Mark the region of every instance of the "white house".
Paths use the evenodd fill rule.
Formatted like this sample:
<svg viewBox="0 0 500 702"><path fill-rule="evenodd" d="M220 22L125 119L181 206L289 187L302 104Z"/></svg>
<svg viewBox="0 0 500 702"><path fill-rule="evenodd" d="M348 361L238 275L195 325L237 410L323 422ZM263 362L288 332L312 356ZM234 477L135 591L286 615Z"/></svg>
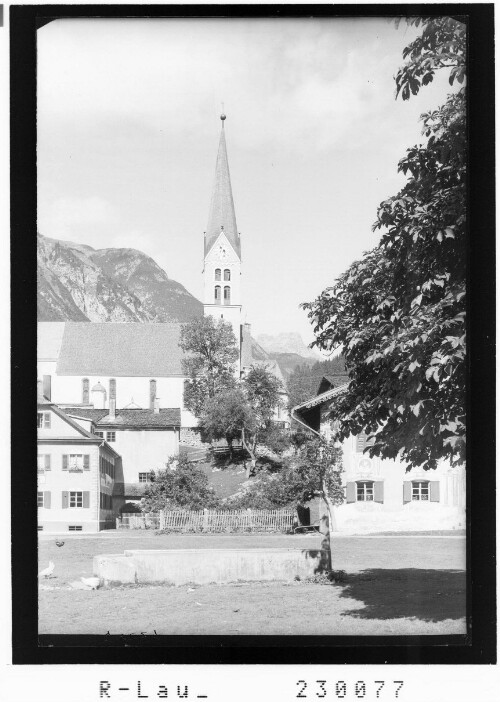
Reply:
<svg viewBox="0 0 500 702"><path fill-rule="evenodd" d="M342 444L344 473L343 478L346 500L345 504L337 508L339 530L354 532L447 529L465 528L465 467L452 467L443 460L435 470L425 471L420 468L412 468L409 472L401 461L370 458L364 451L368 444L366 435L362 434L347 438ZM325 376L320 383L317 396L293 408L292 418L315 434L331 438L332 426L328 410L346 388L346 377Z"/></svg>
<svg viewBox="0 0 500 702"><path fill-rule="evenodd" d="M115 487L123 482L120 456L103 438L94 434L92 424L86 429L45 398L39 395L37 406L37 441L38 445L37 478L38 530L55 532L90 531L95 532L115 525L115 520L123 499Z"/></svg>

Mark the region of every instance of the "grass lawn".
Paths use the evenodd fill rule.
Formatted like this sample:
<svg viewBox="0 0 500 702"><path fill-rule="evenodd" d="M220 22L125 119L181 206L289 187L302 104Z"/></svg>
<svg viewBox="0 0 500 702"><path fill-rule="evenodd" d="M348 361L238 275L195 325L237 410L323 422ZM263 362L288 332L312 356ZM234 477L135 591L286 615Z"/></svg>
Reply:
<svg viewBox="0 0 500 702"><path fill-rule="evenodd" d="M141 632L163 634L288 634L293 635L456 634L465 633L465 538L403 537L337 537L334 541L334 569L347 571L342 584L320 584L305 582L258 582L194 587L132 586L87 591L69 590L68 582L92 575L92 557L99 553L122 553L125 549L162 548L318 548L320 539L318 535L294 536L276 534L172 535L156 536L154 532L133 531L90 536L67 537L63 547L57 548L54 537L42 536L39 543L39 564L42 569L51 559L55 564L54 577L42 582L39 597L39 633L45 634L137 634Z"/></svg>

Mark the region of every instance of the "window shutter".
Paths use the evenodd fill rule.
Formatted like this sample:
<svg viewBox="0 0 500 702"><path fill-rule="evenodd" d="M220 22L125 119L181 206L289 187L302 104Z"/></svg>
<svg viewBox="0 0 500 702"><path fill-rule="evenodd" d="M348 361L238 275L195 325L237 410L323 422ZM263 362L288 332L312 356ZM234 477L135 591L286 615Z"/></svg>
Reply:
<svg viewBox="0 0 500 702"><path fill-rule="evenodd" d="M62 494L62 508L68 508L69 495L68 491L63 491Z"/></svg>
<svg viewBox="0 0 500 702"><path fill-rule="evenodd" d="M430 481L430 501L433 502L439 502L440 500L440 482L438 481Z"/></svg>
<svg viewBox="0 0 500 702"><path fill-rule="evenodd" d="M50 412L45 412L44 415L44 428L50 428L51 426L51 416Z"/></svg>
<svg viewBox="0 0 500 702"><path fill-rule="evenodd" d="M384 482L382 481L375 481L374 484L374 501L379 503L383 503L384 501Z"/></svg>
<svg viewBox="0 0 500 702"><path fill-rule="evenodd" d="M403 484L403 503L406 503L411 502L412 497L411 496L412 489L412 485L411 481L404 481Z"/></svg>
<svg viewBox="0 0 500 702"><path fill-rule="evenodd" d="M89 497L90 495L89 491L83 491L83 506L84 508L88 508L90 505L90 501Z"/></svg>
<svg viewBox="0 0 500 702"><path fill-rule="evenodd" d="M44 508L49 509L50 509L51 505L51 492L49 491L45 492L44 493Z"/></svg>
<svg viewBox="0 0 500 702"><path fill-rule="evenodd" d="M356 438L356 452L359 453L363 453L363 452L365 445L365 435L363 434L359 434Z"/></svg>
<svg viewBox="0 0 500 702"><path fill-rule="evenodd" d="M68 470L68 455L63 455L62 458L62 470Z"/></svg>
<svg viewBox="0 0 500 702"><path fill-rule="evenodd" d="M45 470L48 471L51 469L51 456L48 454L47 453L44 457L45 463Z"/></svg>
<svg viewBox="0 0 500 702"><path fill-rule="evenodd" d="M356 483L354 482L347 482L346 487L346 499L347 503L352 503L356 501Z"/></svg>
<svg viewBox="0 0 500 702"><path fill-rule="evenodd" d="M83 459L83 464L84 470L90 470L90 455L88 454L84 454Z"/></svg>

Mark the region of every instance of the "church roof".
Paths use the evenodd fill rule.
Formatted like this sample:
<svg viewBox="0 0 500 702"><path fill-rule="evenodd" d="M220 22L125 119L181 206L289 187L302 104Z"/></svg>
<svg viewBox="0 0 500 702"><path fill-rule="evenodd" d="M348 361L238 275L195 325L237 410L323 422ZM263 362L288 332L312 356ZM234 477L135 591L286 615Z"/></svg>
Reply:
<svg viewBox="0 0 500 702"><path fill-rule="evenodd" d="M184 355L178 344L181 324L175 323L114 323L66 322L58 354L53 360L57 360L56 373L60 376L69 375L107 377L158 377L183 376L181 361ZM54 351L50 329L52 322L39 323L38 348L38 358L45 358ZM44 339L47 339L49 348L44 348Z"/></svg>
<svg viewBox="0 0 500 702"><path fill-rule="evenodd" d="M205 256L208 253L223 230L231 245L239 257L241 257L240 238L237 228L229 169L225 136L224 125L225 116L221 115L222 126L216 165L214 184L207 229L205 237Z"/></svg>

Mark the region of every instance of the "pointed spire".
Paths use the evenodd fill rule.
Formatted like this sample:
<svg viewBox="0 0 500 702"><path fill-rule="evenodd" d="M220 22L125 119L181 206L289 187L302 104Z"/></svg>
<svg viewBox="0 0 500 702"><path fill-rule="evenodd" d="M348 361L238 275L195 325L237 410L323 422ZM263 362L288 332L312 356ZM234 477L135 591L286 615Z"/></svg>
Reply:
<svg viewBox="0 0 500 702"><path fill-rule="evenodd" d="M205 255L207 254L222 231L223 231L236 252L240 257L240 239L237 228L231 184L227 153L224 126L226 116L223 112L220 117L222 124L215 174L214 186L207 229L205 237Z"/></svg>

